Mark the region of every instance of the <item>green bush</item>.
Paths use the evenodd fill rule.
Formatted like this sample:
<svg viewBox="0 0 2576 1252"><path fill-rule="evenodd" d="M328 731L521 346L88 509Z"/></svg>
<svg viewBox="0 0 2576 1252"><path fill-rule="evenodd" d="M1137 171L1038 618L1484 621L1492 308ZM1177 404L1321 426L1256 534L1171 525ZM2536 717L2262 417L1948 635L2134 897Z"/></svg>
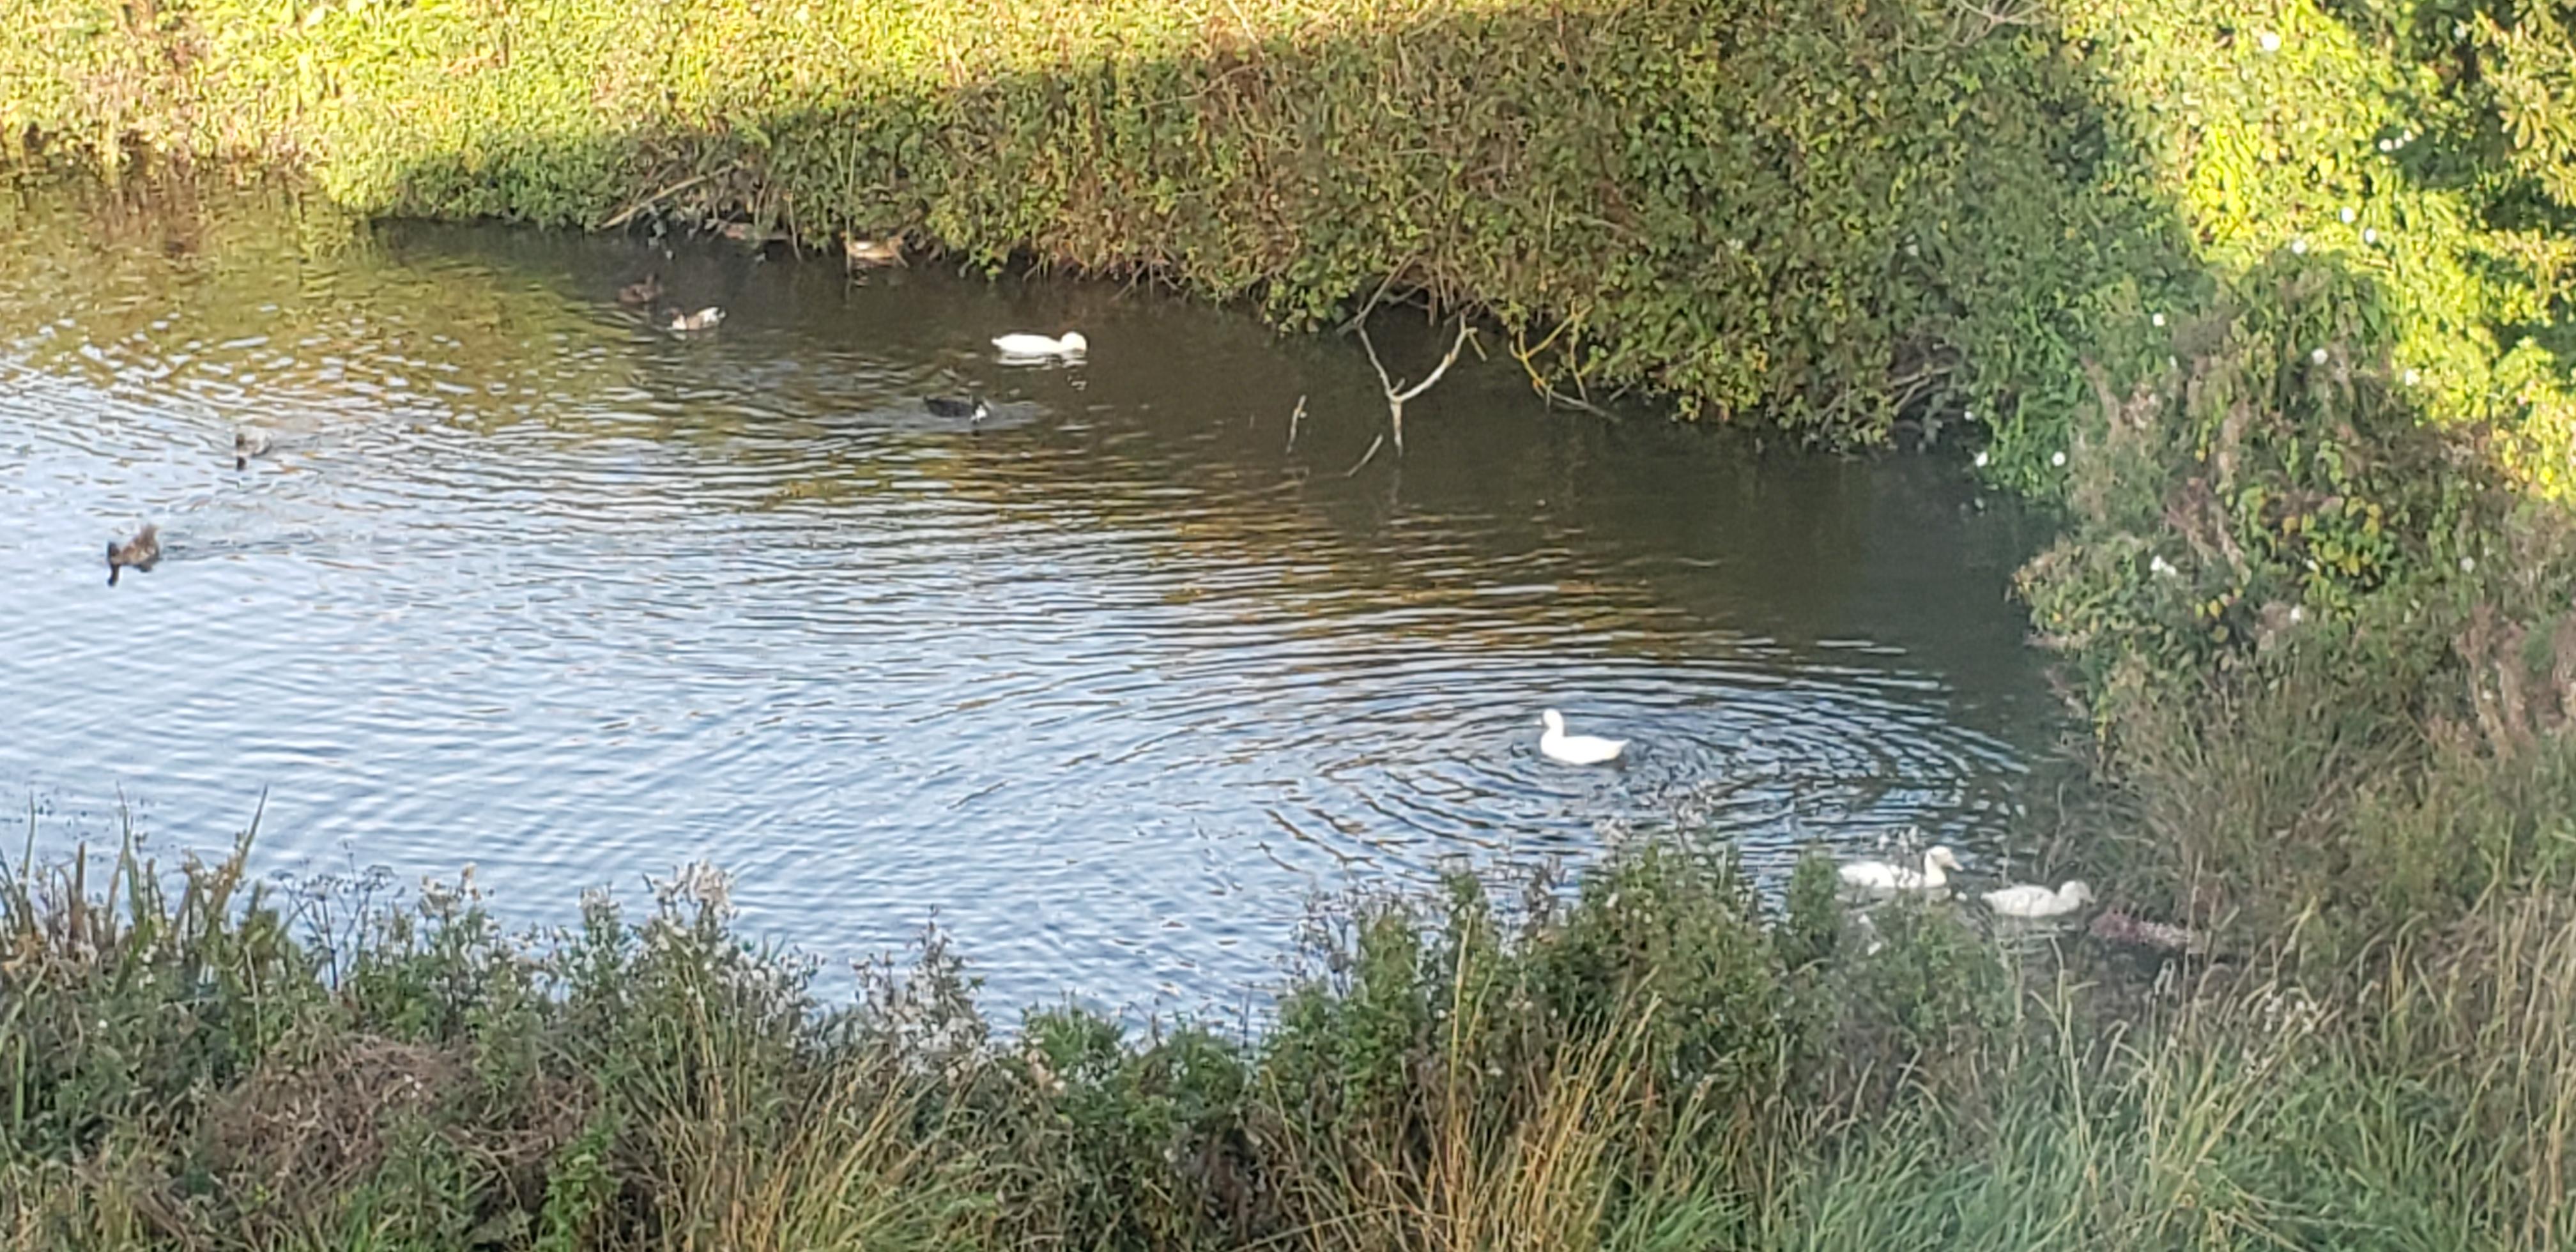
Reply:
<svg viewBox="0 0 2576 1252"><path fill-rule="evenodd" d="M1957 6L1932 0L1652 0L1491 8L1436 0L1247 6L1217 18L1182 2L1026 11L950 5L647 8L568 0L508 12L475 5L332 5L296 10L215 0L135 13L108 4L16 5L0 13L42 36L0 55L8 133L301 165L337 197L369 211L602 225L639 212L685 222L738 221L820 243L836 232L911 231L987 267L1022 256L1090 271L1158 275L1215 298L1247 297L1294 326L1338 320L1379 290L1485 309L1560 391L1646 385L1695 413L1754 414L1834 443L1875 442L1902 409L1952 416L1968 401L2041 441L2063 431L2076 359L2102 326L2184 271L2167 216L2120 172L2102 85L2043 28L1962 31Z"/></svg>

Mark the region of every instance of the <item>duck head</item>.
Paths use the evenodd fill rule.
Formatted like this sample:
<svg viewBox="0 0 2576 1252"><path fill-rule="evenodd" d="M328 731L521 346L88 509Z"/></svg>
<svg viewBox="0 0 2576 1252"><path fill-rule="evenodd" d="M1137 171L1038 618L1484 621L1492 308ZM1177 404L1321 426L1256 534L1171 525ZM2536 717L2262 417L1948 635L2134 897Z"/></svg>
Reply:
<svg viewBox="0 0 2576 1252"><path fill-rule="evenodd" d="M1083 335L1074 331L1067 331L1059 340L1061 350L1068 353L1087 353L1087 341Z"/></svg>
<svg viewBox="0 0 2576 1252"><path fill-rule="evenodd" d="M2096 898L2087 884L2081 880L2069 880L2061 886L2059 894L2068 902L2079 905L2092 903Z"/></svg>
<svg viewBox="0 0 2576 1252"><path fill-rule="evenodd" d="M1543 710L1540 720L1543 726L1551 733L1559 735L1564 734L1564 721L1559 711L1552 709Z"/></svg>
<svg viewBox="0 0 2576 1252"><path fill-rule="evenodd" d="M1946 871L1961 872L1965 869L1953 852L1945 845L1935 845L1925 852L1925 862L1927 866L1934 866Z"/></svg>

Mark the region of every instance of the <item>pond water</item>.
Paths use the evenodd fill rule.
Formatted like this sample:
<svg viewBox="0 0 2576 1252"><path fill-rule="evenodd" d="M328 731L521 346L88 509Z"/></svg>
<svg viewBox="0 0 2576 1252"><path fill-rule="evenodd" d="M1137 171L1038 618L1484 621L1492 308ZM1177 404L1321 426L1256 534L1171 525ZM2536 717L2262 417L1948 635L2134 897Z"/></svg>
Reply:
<svg viewBox="0 0 2576 1252"><path fill-rule="evenodd" d="M1733 842L1767 876L1815 839L1866 849L1905 826L1992 857L2014 818L2017 779L2060 729L2005 584L2027 541L1936 460L1793 457L1645 417L1611 420L1542 408L1507 357L1466 362L1407 410L1408 450L1361 461L1387 415L1355 339L1275 336L1251 317L1120 286L964 278L928 265L852 284L835 260L524 229L359 222L292 191L41 186L1 193L0 792L33 806L41 844L114 840L127 812L157 851L223 848L267 794L255 858L271 874L386 867L403 882L473 866L506 917L559 923L593 885L625 892L700 857L729 869L749 928L836 962L898 948L935 917L1004 1007L1074 995L1109 1006L1219 1006L1272 982L1312 895L1521 858L1582 857L1632 832L1680 826ZM1568 769L1536 753L1540 708L1635 743L1622 767ZM716 333L675 338L616 303L617 290L650 269L680 302L729 310ZM1093 345L1079 366L998 362L990 335L1069 326ZM162 528L165 560L108 587L103 545L147 518ZM1381 330L1392 373L1420 376L1446 345L1418 323ZM975 390L994 405L982 424L931 416L920 398ZM271 437L271 453L235 469L237 429Z"/></svg>

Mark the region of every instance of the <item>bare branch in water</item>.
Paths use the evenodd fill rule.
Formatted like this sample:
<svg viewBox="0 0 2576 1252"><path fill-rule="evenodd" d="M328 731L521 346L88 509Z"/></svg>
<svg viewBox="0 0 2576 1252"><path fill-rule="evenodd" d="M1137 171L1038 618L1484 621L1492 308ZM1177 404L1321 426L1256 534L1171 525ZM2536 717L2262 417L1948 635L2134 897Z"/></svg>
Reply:
<svg viewBox="0 0 2576 1252"><path fill-rule="evenodd" d="M1361 459L1345 472L1344 478L1352 477L1369 463L1386 442L1386 436L1382 434L1375 437Z"/></svg>
<svg viewBox="0 0 2576 1252"><path fill-rule="evenodd" d="M1305 413L1306 396L1301 394L1290 416L1288 425L1287 450L1293 451L1301 420Z"/></svg>
<svg viewBox="0 0 2576 1252"><path fill-rule="evenodd" d="M1399 390L1398 384L1390 380L1365 329L1361 328L1358 332L1371 364L1379 379L1390 410L1392 436L1397 455L1402 455L1404 448L1402 425L1404 405L1435 385L1456 360L1472 331L1463 317L1459 324L1458 336L1433 372L1417 385Z"/></svg>

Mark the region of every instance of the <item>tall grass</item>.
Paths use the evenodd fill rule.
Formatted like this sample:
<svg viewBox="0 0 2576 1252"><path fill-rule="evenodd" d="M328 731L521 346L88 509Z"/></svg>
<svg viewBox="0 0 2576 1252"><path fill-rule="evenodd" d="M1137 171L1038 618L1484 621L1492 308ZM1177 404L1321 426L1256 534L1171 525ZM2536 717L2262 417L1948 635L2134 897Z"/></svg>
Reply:
<svg viewBox="0 0 2576 1252"><path fill-rule="evenodd" d="M933 937L906 967L870 966L850 1003L817 1004L805 961L746 944L730 930L720 877L681 874L636 916L593 898L582 926L549 937L500 934L469 887L368 903L351 942L324 953L309 901L241 890L240 856L163 873L125 853L98 879L72 862L10 869L0 979L0 1241L13 1248L1294 1248L1343 1250L2325 1246L2553 1248L2570 1230L2568 1135L2576 1123L2576 910L2549 892L2497 891L2442 928L2395 936L2349 979L2307 980L2278 960L2138 968L2072 934L2039 949L1996 943L1954 905L1888 909L1864 937L1832 901L1829 866L1810 861L1784 905L1763 906L1722 856L1632 850L1569 894L1539 887L1504 911L1468 882L1435 899L1360 899L1318 918L1312 970L1257 1039L1160 1022L1141 1035L1074 1009L1034 1013L1005 1035L977 1015L964 966Z"/></svg>

